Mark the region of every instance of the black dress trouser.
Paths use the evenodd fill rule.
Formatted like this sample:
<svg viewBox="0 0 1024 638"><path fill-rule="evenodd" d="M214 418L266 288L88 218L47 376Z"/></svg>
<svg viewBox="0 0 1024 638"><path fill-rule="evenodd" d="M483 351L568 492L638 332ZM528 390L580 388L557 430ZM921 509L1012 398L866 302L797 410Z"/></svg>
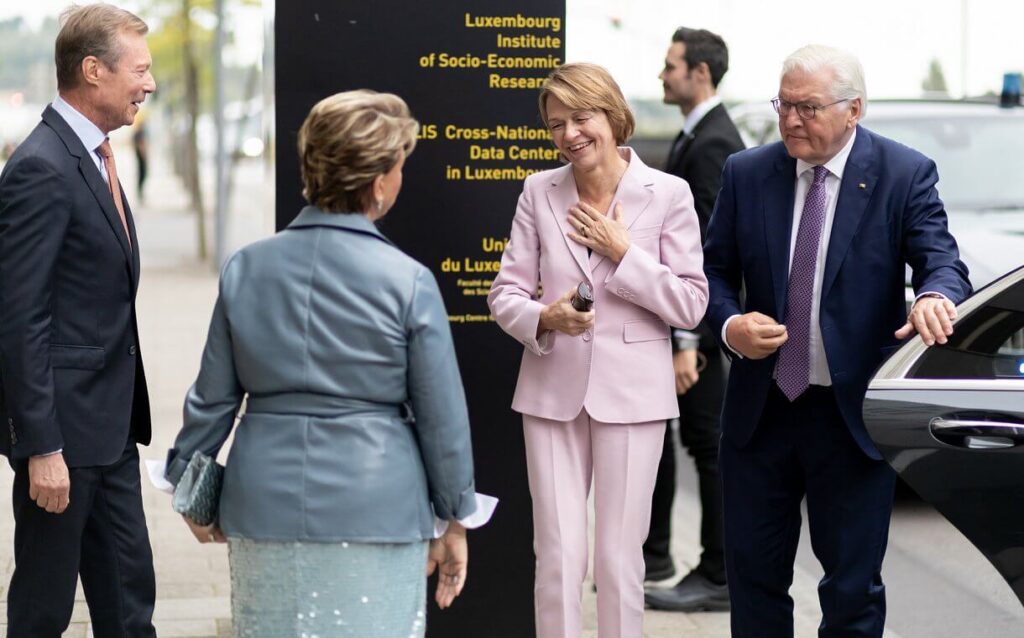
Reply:
<svg viewBox="0 0 1024 638"><path fill-rule="evenodd" d="M62 514L47 513L29 498L28 461L16 461L12 501L15 520L15 567L8 594L8 638L59 638L70 622L78 579L80 575L96 638L154 638L156 633L151 621L155 600L155 581L152 554L142 505L138 451L134 441L130 439L122 457L111 466L70 468L70 505Z"/></svg>
<svg viewBox="0 0 1024 638"><path fill-rule="evenodd" d="M696 464L702 513L701 524L701 542L703 549L696 571L718 585L727 582L724 561L722 522L723 512L719 467L720 418L727 377L726 366L721 351L716 348L703 351L708 361L697 382L688 392L678 397L680 413L680 441ZM675 447L671 428L666 428L666 437L653 495L650 532L644 546L644 555L649 560L668 560L670 556L671 516L676 487L676 468Z"/></svg>

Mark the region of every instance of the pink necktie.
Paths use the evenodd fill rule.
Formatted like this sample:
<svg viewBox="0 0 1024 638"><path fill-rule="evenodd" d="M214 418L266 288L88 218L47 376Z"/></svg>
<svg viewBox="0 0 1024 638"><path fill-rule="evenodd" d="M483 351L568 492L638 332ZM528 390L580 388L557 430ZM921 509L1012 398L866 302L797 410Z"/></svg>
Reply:
<svg viewBox="0 0 1024 638"><path fill-rule="evenodd" d="M125 232L129 247L132 245L120 189L113 152L108 139L105 139L103 143L97 148L103 159L108 178L108 185Z"/></svg>

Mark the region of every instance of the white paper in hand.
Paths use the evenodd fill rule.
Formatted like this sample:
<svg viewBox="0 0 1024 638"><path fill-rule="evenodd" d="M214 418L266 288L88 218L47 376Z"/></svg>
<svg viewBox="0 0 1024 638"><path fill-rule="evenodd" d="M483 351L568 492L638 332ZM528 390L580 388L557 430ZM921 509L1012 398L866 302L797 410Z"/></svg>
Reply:
<svg viewBox="0 0 1024 638"><path fill-rule="evenodd" d="M170 494L174 494L174 485L165 479L166 464L166 460L154 460L148 459L144 461L150 483L158 490Z"/></svg>

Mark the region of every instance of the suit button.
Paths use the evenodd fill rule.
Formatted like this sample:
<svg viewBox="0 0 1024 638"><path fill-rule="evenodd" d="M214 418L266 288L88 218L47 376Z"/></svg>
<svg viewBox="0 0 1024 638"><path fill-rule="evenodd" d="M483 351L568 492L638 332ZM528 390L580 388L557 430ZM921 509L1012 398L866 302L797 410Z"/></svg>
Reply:
<svg viewBox="0 0 1024 638"><path fill-rule="evenodd" d="M135 356L137 351L136 347L137 346L134 345L130 346L129 351L130 356Z"/></svg>
<svg viewBox="0 0 1024 638"><path fill-rule="evenodd" d="M582 335L582 339L586 342L587 342L591 341L592 337L592 333L590 330L586 330Z"/></svg>

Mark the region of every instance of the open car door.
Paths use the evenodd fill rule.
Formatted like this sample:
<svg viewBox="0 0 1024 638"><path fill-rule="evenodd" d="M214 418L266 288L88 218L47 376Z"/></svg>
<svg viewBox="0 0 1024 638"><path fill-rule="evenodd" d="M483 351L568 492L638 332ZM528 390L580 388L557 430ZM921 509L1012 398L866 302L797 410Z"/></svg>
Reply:
<svg viewBox="0 0 1024 638"><path fill-rule="evenodd" d="M946 344L927 347L919 337L913 338L884 363L870 383L863 410L867 429L879 450L906 483L959 529L992 563L1024 605L1024 268L1020 268L993 282L959 305L953 335Z"/></svg>

